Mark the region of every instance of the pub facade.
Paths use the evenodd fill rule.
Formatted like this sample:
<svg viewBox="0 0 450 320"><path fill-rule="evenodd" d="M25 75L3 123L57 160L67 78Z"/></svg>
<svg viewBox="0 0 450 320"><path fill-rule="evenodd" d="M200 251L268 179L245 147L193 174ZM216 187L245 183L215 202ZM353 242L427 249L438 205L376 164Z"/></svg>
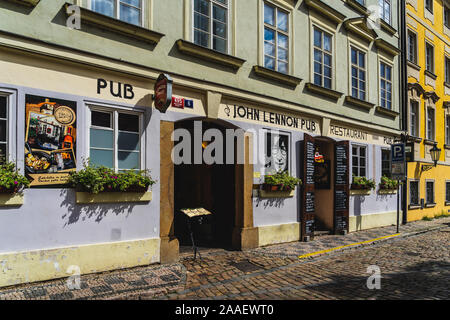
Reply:
<svg viewBox="0 0 450 320"><path fill-rule="evenodd" d="M279 243L311 240L320 233L346 233L396 223L396 193L380 190L378 185L383 175L389 175L389 149L399 132L397 1L390 1L389 15L377 18L367 16L369 5L377 6L379 1L367 1L367 7L355 5L356 1L283 0L225 1L136 1L135 16L110 11L92 1L2 1L0 9L0 92L2 135L0 139L4 161L11 161L30 181L30 187L17 194L3 194L0 210L0 286L67 277L75 265L83 274L135 266L178 261L180 247L191 244L183 209L203 208L213 214L195 229L199 243L244 250ZM146 192L87 194L65 185L68 174L83 169L88 161L121 172L147 169L156 182ZM273 191L265 189L265 176L283 171L302 180L302 184L289 191ZM169 75L172 97L166 111L156 106L156 83L161 74ZM353 176L375 181L376 188L365 190L352 188ZM220 26L211 31L197 17L206 17ZM193 142L178 155L186 161L178 162L173 156L189 138ZM205 156L216 145L213 155L230 161L208 162ZM220 147L217 138L231 136L231 148ZM244 19L238 12L252 13ZM197 150L204 156L196 160ZM77 28L78 13L82 23Z"/></svg>

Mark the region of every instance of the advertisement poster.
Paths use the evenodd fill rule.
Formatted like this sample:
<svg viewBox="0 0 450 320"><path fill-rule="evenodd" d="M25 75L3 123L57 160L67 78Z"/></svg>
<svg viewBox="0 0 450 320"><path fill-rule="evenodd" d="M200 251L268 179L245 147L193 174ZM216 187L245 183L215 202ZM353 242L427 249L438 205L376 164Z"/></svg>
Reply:
<svg viewBox="0 0 450 320"><path fill-rule="evenodd" d="M69 172L76 170L76 102L37 96L26 95L25 121L26 125L25 130L25 168L26 174L31 182L30 186L58 185L67 183Z"/></svg>

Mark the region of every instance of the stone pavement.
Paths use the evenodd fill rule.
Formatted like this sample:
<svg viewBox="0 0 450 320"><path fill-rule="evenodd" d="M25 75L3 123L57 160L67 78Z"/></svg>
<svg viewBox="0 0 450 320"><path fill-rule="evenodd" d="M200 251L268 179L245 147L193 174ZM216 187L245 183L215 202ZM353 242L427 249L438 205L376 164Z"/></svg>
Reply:
<svg viewBox="0 0 450 320"><path fill-rule="evenodd" d="M81 276L81 290L71 290L66 286L67 279L63 279L0 289L0 300L21 299L49 299L53 300L70 299L284 299L449 299L450 259L449 255L450 217L429 221L420 221L401 226L401 236L346 248L302 259L297 256L391 235L397 230L394 226L362 231L344 236L322 236L308 243L296 242L259 248L242 252L219 249L202 249L202 260L193 261L191 252L182 254L180 263L164 266L156 265ZM368 265L378 265L382 274L382 290L368 290L366 286Z"/></svg>

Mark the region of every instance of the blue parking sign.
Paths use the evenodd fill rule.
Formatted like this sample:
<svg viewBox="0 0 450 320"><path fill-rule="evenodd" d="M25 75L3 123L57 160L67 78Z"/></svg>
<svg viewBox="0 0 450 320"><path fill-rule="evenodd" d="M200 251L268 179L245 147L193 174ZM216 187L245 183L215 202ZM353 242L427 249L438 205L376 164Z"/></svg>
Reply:
<svg viewBox="0 0 450 320"><path fill-rule="evenodd" d="M395 144L391 146L391 161L394 163L404 162L405 160L405 146L402 142L401 144Z"/></svg>

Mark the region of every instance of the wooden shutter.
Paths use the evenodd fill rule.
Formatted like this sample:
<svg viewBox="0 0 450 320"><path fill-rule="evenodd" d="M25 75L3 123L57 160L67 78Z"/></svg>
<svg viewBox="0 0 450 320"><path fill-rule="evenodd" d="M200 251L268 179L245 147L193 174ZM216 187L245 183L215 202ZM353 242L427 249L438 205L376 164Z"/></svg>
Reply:
<svg viewBox="0 0 450 320"><path fill-rule="evenodd" d="M349 229L349 172L350 170L349 165L350 161L349 141L341 141L336 143L335 148L335 171L334 206L334 232L337 234L348 233Z"/></svg>

